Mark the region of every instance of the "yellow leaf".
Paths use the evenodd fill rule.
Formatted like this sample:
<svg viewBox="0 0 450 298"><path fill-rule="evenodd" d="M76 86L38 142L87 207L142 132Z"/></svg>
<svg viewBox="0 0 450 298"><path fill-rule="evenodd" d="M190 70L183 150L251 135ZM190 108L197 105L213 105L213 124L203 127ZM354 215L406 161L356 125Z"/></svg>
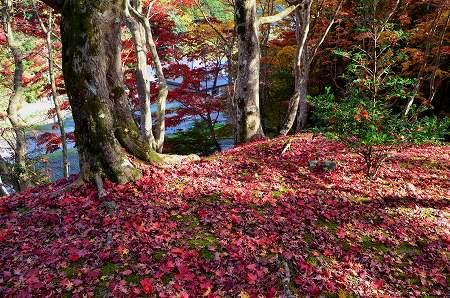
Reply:
<svg viewBox="0 0 450 298"><path fill-rule="evenodd" d="M211 293L212 287L208 287L208 288L203 295L203 297L206 297Z"/></svg>

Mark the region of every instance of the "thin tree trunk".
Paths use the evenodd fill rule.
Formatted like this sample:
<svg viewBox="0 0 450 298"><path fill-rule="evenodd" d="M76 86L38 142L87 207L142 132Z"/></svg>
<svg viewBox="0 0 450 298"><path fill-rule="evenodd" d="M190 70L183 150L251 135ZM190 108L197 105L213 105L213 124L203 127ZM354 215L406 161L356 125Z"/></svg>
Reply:
<svg viewBox="0 0 450 298"><path fill-rule="evenodd" d="M137 81L137 88L140 105L141 118L140 119L140 127L141 133L147 142L156 150L156 144L152 129L151 99L150 86L150 76L148 70L147 58L148 50L146 43L145 29L141 23L131 16L128 9L126 9L125 20L128 27L133 37L136 55L137 59L137 63L135 72ZM142 5L140 0L136 0L134 4L135 9L140 13L142 13Z"/></svg>
<svg viewBox="0 0 450 298"><path fill-rule="evenodd" d="M71 105L75 124L75 133L77 146L79 153L81 174L84 179L94 180L97 175L104 176L115 182L122 183L138 179L142 174L128 159L127 152L142 160L153 161L161 159L141 136L138 128L132 116L124 89L120 55L121 22L123 9L121 0L99 0L97 1L66 1L61 7L62 21L61 28L63 51L63 69L67 91Z"/></svg>
<svg viewBox="0 0 450 298"><path fill-rule="evenodd" d="M47 28L40 17L39 18L40 23L42 29L46 35L46 41L48 52L48 58L49 75L49 79L51 86L52 97L55 108L58 126L59 126L62 146L63 162L63 173L65 178L69 178L69 166L67 140L64 121L64 116L61 110L60 105L60 101L58 97L56 84L54 76L54 69L53 46L52 40L53 26L53 9L49 8L48 24ZM37 7L34 7L36 12L38 13Z"/></svg>
<svg viewBox="0 0 450 298"><path fill-rule="evenodd" d="M308 118L308 106L307 97L308 93L309 69L309 65L305 65L304 68L299 69L298 79L296 81L297 86L296 87L299 98L299 107L297 113L297 119L296 132L300 132L306 127Z"/></svg>
<svg viewBox="0 0 450 298"><path fill-rule="evenodd" d="M207 113L207 125L210 132L211 137L214 144L218 152L222 152L222 149L217 139L217 137L214 128L213 122L209 113Z"/></svg>
<svg viewBox="0 0 450 298"><path fill-rule="evenodd" d="M294 66L295 76L295 93L290 100L288 111L284 124L279 135L287 135L292 128L297 118L296 128L296 132L299 132L306 127L308 118L308 102L307 102L309 74L312 63L320 47L330 31L345 0L339 0L334 10L334 12L327 27L315 46L311 49L309 45L309 40L311 28L311 8L314 0L304 0L302 4L296 8L296 31L297 47L296 62Z"/></svg>
<svg viewBox="0 0 450 298"><path fill-rule="evenodd" d="M207 125L213 142L218 152L222 152L222 149L217 139L214 127L214 124L212 120L211 115L208 111L207 113ZM219 60L216 64L216 70L214 74L214 79L212 88L212 92L217 89L217 82L221 69L221 59L219 59ZM211 96L214 100L214 95L212 94L211 95Z"/></svg>
<svg viewBox="0 0 450 298"><path fill-rule="evenodd" d="M1 176L0 177L0 197L3 196L8 196L9 194L9 193L4 184L3 183Z"/></svg>
<svg viewBox="0 0 450 298"><path fill-rule="evenodd" d="M168 87L167 82L164 75L162 64L159 57L153 37L150 24L147 19L145 26L146 30L147 40L153 59L155 69L158 80L158 84L159 88L157 101L158 101L157 117L157 121L155 126L154 131L156 142L156 150L162 154L164 144L165 134L165 125L166 103L167 98L168 94Z"/></svg>
<svg viewBox="0 0 450 298"><path fill-rule="evenodd" d="M270 67L270 63L262 63L260 71L260 98L262 125L264 132L267 128L267 119L264 114L266 105L269 98L269 88L268 84ZM272 30L272 24L267 24L262 27L261 34L260 42L261 48L261 57L267 57L269 48L268 43L270 39L270 35ZM274 0L269 0L266 4L263 11L263 15L272 15L274 11Z"/></svg>
<svg viewBox="0 0 450 298"><path fill-rule="evenodd" d="M235 140L238 145L255 139L264 137L264 133L262 129L261 122L259 102L259 88L260 80L259 76L260 68L260 49L258 33L258 25L255 0L235 0L235 23L238 39L239 52L238 65L238 71L235 86L234 102L236 105L236 123L237 121Z"/></svg>
<svg viewBox="0 0 450 298"><path fill-rule="evenodd" d="M148 8L147 15L145 16L140 13L129 4L128 7L134 15L141 23L144 27L145 31L147 45L152 55L153 63L155 68L155 72L158 80L158 86L159 88L157 101L158 101L157 119L156 124L153 129L153 132L156 144L156 150L161 153L163 150L165 135L165 120L166 102L168 94L168 86L167 81L165 77L163 68L153 37L151 25L149 19L149 14L155 1L156 0L152 0Z"/></svg>
<svg viewBox="0 0 450 298"><path fill-rule="evenodd" d="M23 53L15 39L10 22L10 12L12 8L12 2L9 0L2 0L2 15L3 29L6 35L8 47L14 59L14 63L15 67L13 83L13 93L9 100L7 111L7 115L15 135L15 146L14 150L15 166L15 175L18 182L18 191L22 191L30 187L31 183L27 174L27 163L26 159L27 151L27 146L25 130L25 126L18 113L23 96L23 82L22 84L24 70L23 59Z"/></svg>
<svg viewBox="0 0 450 298"><path fill-rule="evenodd" d="M18 182L14 174L13 165L12 165L8 162L1 156L0 157L0 196L5 196L9 195L9 193L3 181L7 179L7 183L13 187L15 189L19 189Z"/></svg>
<svg viewBox="0 0 450 298"><path fill-rule="evenodd" d="M296 38L298 42L297 46L296 59L294 66L295 78L295 92L293 96L290 100L288 111L284 124L280 133L282 135L287 135L292 128L297 116L297 130L300 124L302 126L306 124L308 107L306 98L309 70L308 47L308 40L310 28L310 17L312 1L304 1L303 5L299 6L295 11L296 21Z"/></svg>

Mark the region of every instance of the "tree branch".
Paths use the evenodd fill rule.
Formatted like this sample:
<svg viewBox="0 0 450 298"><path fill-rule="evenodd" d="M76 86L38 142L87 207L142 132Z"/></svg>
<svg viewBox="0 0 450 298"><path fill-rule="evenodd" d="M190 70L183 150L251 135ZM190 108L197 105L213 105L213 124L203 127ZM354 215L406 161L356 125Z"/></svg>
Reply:
<svg viewBox="0 0 450 298"><path fill-rule="evenodd" d="M311 62L313 60L316 55L318 50L324 41L325 39L332 27L335 22L336 17L339 12L340 11L345 0L340 0L335 9L334 14L328 26L322 36L320 40L317 44L312 52L312 54L309 61Z"/></svg>
<svg viewBox="0 0 450 298"><path fill-rule="evenodd" d="M208 24L215 32L225 43L225 44L229 44L227 40L221 32L216 27L211 21L204 11L199 1L195 1L196 6L197 6L201 13L204 19Z"/></svg>
<svg viewBox="0 0 450 298"><path fill-rule="evenodd" d="M32 4L34 11L36 14L40 25L42 30L43 30L44 34L46 34L47 35L49 31L45 25L40 15L39 10L34 0L32 0Z"/></svg>
<svg viewBox="0 0 450 298"><path fill-rule="evenodd" d="M52 8L56 11L60 11L62 9L64 2L64 0L41 0L42 2L46 4Z"/></svg>
<svg viewBox="0 0 450 298"><path fill-rule="evenodd" d="M293 5L289 6L285 9L279 13L275 15L263 17L260 17L258 20L258 25L260 25L278 22L279 21L286 17L294 11L300 4L296 4L298 5Z"/></svg>

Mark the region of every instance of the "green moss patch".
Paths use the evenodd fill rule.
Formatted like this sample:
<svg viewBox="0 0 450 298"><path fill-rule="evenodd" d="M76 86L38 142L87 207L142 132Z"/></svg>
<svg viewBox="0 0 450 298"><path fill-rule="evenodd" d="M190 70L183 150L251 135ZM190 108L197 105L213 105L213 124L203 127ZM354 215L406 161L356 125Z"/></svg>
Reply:
<svg viewBox="0 0 450 298"><path fill-rule="evenodd" d="M421 250L420 248L412 245L408 243L405 242L401 244L397 250L401 254L413 256L420 255L422 251Z"/></svg>
<svg viewBox="0 0 450 298"><path fill-rule="evenodd" d="M152 255L152 258L156 261L158 262L162 260L166 255L166 252L161 250L157 250L159 251L155 251Z"/></svg>
<svg viewBox="0 0 450 298"><path fill-rule="evenodd" d="M103 276L109 276L113 275L117 272L118 268L118 266L116 264L109 262L105 264L101 267L101 272Z"/></svg>
<svg viewBox="0 0 450 298"><path fill-rule="evenodd" d="M74 262L70 263L68 267L62 269L63 273L64 271L66 275L68 278L73 278L75 277L77 272L81 267L81 262L77 261L78 262Z"/></svg>
<svg viewBox="0 0 450 298"><path fill-rule="evenodd" d="M217 239L211 234L205 232L201 232L198 234L193 236L187 241L188 245L192 248L197 249L207 248L211 246L214 247L218 247L219 243Z"/></svg>
<svg viewBox="0 0 450 298"><path fill-rule="evenodd" d="M201 224L198 218L192 215L173 215L169 218L174 221L175 221L181 225L183 226L181 227L188 230L192 230Z"/></svg>
<svg viewBox="0 0 450 298"><path fill-rule="evenodd" d="M362 242L361 244L363 249L367 250L371 249L377 251L382 252L384 253L389 251L391 249L382 243L374 241L368 236L363 236L362 238Z"/></svg>
<svg viewBox="0 0 450 298"><path fill-rule="evenodd" d="M323 218L319 218L316 223L319 227L323 227L330 231L330 232L334 234L337 233L338 229L339 229L339 225L336 223L330 220L325 219Z"/></svg>

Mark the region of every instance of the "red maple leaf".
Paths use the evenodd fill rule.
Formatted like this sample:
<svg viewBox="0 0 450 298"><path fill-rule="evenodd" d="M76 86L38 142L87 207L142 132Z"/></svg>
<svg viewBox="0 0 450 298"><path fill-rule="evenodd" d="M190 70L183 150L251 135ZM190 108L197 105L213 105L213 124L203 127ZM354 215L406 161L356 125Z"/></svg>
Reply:
<svg viewBox="0 0 450 298"><path fill-rule="evenodd" d="M145 278L140 281L140 285L142 286L144 293L148 295L152 293L153 291L152 281L148 278Z"/></svg>

